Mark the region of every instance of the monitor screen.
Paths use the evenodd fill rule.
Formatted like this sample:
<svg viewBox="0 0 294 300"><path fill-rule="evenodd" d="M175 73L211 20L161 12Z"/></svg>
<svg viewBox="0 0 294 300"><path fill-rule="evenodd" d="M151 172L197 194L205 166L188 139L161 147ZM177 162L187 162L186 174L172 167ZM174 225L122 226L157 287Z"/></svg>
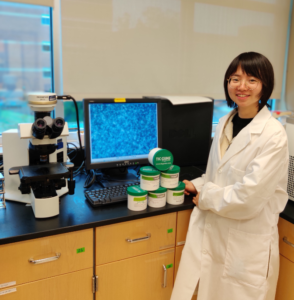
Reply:
<svg viewBox="0 0 294 300"><path fill-rule="evenodd" d="M160 146L159 103L156 101L151 102L140 100L126 100L126 102L116 102L112 99L86 99L84 100L86 155L86 169L101 168L120 167L128 165L133 165L143 163L147 163L150 150Z"/></svg>

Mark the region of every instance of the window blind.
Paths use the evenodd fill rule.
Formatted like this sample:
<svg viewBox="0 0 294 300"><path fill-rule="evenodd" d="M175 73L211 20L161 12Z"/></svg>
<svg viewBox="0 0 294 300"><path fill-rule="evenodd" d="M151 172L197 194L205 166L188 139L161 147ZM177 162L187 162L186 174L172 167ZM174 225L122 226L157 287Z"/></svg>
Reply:
<svg viewBox="0 0 294 300"><path fill-rule="evenodd" d="M290 0L221 0L194 1L190 0L61 0L62 48L63 74L63 94L71 94L80 100L86 97L156 95L193 95L208 96L218 99L224 99L223 77L228 66L233 59L242 52L253 51L259 52L267 56L274 66L276 81L272 98L280 98L282 84L283 68Z"/></svg>

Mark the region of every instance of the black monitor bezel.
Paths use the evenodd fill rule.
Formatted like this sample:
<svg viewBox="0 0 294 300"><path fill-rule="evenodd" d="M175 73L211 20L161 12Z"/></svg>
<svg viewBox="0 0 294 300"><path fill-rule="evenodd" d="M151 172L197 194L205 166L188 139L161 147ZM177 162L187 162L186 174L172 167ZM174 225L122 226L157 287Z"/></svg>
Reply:
<svg viewBox="0 0 294 300"><path fill-rule="evenodd" d="M148 164L148 158L132 160L129 160L127 164L126 161L121 161L101 163L91 163L91 150L89 146L90 144L89 118L89 105L93 103L113 103L119 105L123 103L157 103L157 113L158 135L158 147L162 147L162 135L161 112L161 99L154 99L150 100L140 98L136 99L132 98L132 99L117 100L113 98L89 98L83 99L84 117L84 129L85 151L86 156L85 160L85 164L86 170L97 169L113 168L130 166L135 165Z"/></svg>

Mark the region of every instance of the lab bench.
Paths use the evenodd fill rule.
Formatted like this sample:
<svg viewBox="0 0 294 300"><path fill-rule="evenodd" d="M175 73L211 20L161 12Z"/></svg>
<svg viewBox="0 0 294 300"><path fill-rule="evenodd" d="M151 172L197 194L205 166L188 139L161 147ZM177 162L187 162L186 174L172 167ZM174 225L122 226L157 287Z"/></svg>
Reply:
<svg viewBox="0 0 294 300"><path fill-rule="evenodd" d="M7 209L0 209L0 294L4 300L25 299L53 299L57 300L72 299L101 299L105 300L118 299L150 299L150 291L153 299L166 300L170 298L176 272L185 240L190 215L194 205L191 197L186 197L183 204L175 206L169 204L161 208L153 208L149 207L145 210L136 212L128 210L126 202L94 209L85 199L83 186L85 177L76 178L76 191L74 195L67 195L60 198L60 212L58 216L46 219L35 219L32 208L22 203L7 201Z"/></svg>
<svg viewBox="0 0 294 300"><path fill-rule="evenodd" d="M35 219L32 208L21 203L7 201L7 209L0 209L0 293L4 300L25 299L72 299L81 299L110 300L119 298L131 300L135 299L146 300L151 298L163 300L169 299L185 241L190 214L194 206L191 196L186 197L183 204L175 206L169 204L161 208L153 208L149 207L145 210L136 212L128 210L126 202L94 209L84 198L83 187L85 177L76 177L76 191L74 195L66 195L60 199L60 215L47 219ZM288 241L294 241L294 202L289 201L285 210L281 215L279 224L281 257L281 272L276 300L291 299L293 289L288 279L294 276L294 248L284 242L282 237L287 236Z"/></svg>

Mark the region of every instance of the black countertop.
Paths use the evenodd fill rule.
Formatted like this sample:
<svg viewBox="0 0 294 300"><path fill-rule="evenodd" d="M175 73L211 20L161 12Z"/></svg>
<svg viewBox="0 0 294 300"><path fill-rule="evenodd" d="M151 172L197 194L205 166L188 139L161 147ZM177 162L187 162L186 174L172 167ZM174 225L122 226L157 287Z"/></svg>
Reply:
<svg viewBox="0 0 294 300"><path fill-rule="evenodd" d="M42 237L69 232L112 224L137 219L191 209L194 207L191 196L186 196L183 204L179 205L172 205L168 204L164 207L160 208L153 208L148 206L146 210L136 212L132 211L127 208L127 202L113 204L99 208L93 208L84 197L84 191L83 186L85 179L83 175L76 177L76 187L74 195L65 195L60 198L60 214L54 217L43 219L36 219L31 206L26 206L26 204L12 201L6 201L7 206L6 209L0 209L0 245L15 242Z"/></svg>
<svg viewBox="0 0 294 300"><path fill-rule="evenodd" d="M76 177L76 187L74 195L65 195L60 198L60 214L55 217L43 219L36 219L31 206L26 206L26 204L12 201L6 201L7 209L0 209L0 245L58 234L107 225L127 221L169 213L190 209L194 207L191 196L186 196L183 204L179 205L167 205L161 208L153 208L149 207L145 210L136 212L132 211L127 208L127 202L109 205L101 208L93 208L84 197L84 191L83 186L85 179L83 175ZM289 200L285 209L280 216L290 222L294 224L294 202ZM187 168L185 176L190 174L191 170ZM199 170L199 176L204 172Z"/></svg>
<svg viewBox="0 0 294 300"><path fill-rule="evenodd" d="M294 201L290 200L289 200L284 210L280 215L280 217L281 217L286 220L292 223L293 225L294 223Z"/></svg>

